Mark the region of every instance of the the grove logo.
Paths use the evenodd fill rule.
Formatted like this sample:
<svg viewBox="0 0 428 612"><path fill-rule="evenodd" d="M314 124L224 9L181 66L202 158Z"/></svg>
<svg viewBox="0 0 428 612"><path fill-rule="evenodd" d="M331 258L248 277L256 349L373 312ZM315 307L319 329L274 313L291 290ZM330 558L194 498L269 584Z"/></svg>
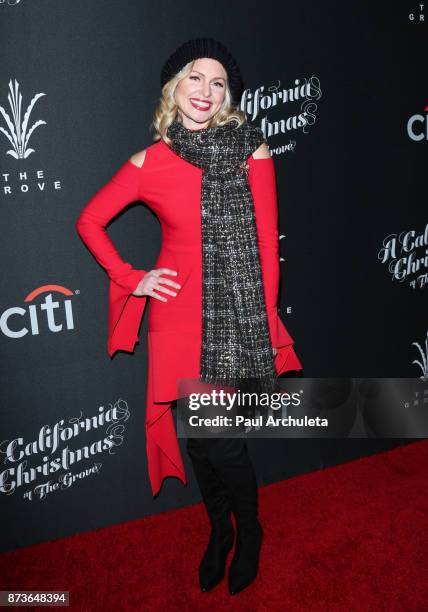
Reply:
<svg viewBox="0 0 428 612"><path fill-rule="evenodd" d="M9 81L9 89L8 100L10 108L11 116L7 112L4 107L0 105L0 112L4 119L7 125L8 130L0 126L0 131L4 134L11 144L13 148L6 151L6 154L10 155L16 159L25 159L35 150L27 146L31 135L38 126L46 124L44 120L38 120L30 126L29 124L30 116L35 104L39 98L47 94L44 93L38 93L34 95L26 109L21 124L22 110L22 95L19 91L19 84L15 78L14 88L12 85L12 80Z"/></svg>
<svg viewBox="0 0 428 612"><path fill-rule="evenodd" d="M414 141L428 140L428 105L424 109L425 115L419 114L415 114L410 117L407 123L407 133L410 139Z"/></svg>
<svg viewBox="0 0 428 612"><path fill-rule="evenodd" d="M422 288L428 284L428 222L423 232L419 234L414 230L403 231L399 234L391 234L385 237L383 241L383 245L378 254L378 258L383 264L388 263L388 269L392 276L392 280L397 280L401 282L410 280L409 283L412 288ZM419 251L423 248L423 252Z"/></svg>
<svg viewBox="0 0 428 612"><path fill-rule="evenodd" d="M423 381L428 381L428 330L427 332L425 342L425 349L422 348L420 344L416 342L412 342L412 345L415 345L419 351L422 361L415 360L411 363L419 366L422 372L420 379L425 380Z"/></svg>
<svg viewBox="0 0 428 612"><path fill-rule="evenodd" d="M70 298L76 294L72 291L62 286L53 284L39 287L28 294L24 299L25 306L13 306L5 310L0 317L0 330L6 336L14 339L21 338L29 334L34 336L47 331L56 333L61 331L74 329L72 302ZM57 293L57 299L52 295Z"/></svg>
<svg viewBox="0 0 428 612"><path fill-rule="evenodd" d="M419 9L419 12L414 12L409 13L408 17L409 21L413 22L417 22L421 23L424 22L424 2L419 1L421 0L416 0L416 11Z"/></svg>

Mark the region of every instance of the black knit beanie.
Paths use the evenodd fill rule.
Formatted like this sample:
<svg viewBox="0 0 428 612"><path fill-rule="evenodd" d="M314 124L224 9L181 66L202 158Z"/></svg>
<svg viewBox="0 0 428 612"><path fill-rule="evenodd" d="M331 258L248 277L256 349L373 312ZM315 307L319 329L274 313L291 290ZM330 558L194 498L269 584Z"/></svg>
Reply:
<svg viewBox="0 0 428 612"><path fill-rule="evenodd" d="M234 104L238 104L242 93L243 85L241 73L237 63L227 48L220 42L212 38L195 38L184 43L175 50L165 63L162 69L160 81L162 87L190 61L206 57L218 60L224 67L227 73L229 86Z"/></svg>

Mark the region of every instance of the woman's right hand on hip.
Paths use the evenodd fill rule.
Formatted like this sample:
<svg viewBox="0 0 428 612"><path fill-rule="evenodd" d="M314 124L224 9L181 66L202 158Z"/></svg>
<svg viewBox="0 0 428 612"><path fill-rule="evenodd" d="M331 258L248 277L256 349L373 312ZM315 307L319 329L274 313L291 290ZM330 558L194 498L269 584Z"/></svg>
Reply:
<svg viewBox="0 0 428 612"><path fill-rule="evenodd" d="M158 291L169 295L176 296L177 293L168 289L165 285L180 289L181 285L169 279L162 276L162 274L177 275L177 271L167 268L156 268L146 273L139 283L136 290L131 294L137 296L149 296L162 301L167 301L167 298L155 292Z"/></svg>

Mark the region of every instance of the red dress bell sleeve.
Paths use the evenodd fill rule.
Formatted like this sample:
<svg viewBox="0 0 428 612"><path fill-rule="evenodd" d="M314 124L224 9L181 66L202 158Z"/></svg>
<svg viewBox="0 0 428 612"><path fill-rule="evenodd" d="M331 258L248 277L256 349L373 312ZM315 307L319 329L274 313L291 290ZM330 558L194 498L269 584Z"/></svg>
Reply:
<svg viewBox="0 0 428 612"><path fill-rule="evenodd" d="M106 230L107 224L123 209L131 203L140 199L140 168L128 160L98 192L94 195L81 212L76 222L76 229L81 238L97 261L106 271L110 280L109 287L108 322L108 341L107 346L110 357L118 350L132 352L138 340L138 329L148 296L133 296L132 294L147 271L142 269L135 269L121 258Z"/></svg>
<svg viewBox="0 0 428 612"><path fill-rule="evenodd" d="M253 197L259 249L268 322L273 347L277 349L274 361L278 375L289 370L303 370L302 365L293 348L294 341L288 332L278 313L277 305L279 288L280 272L278 223L278 201L277 196L275 167L273 158L253 158L251 155L248 159L249 171L248 178Z"/></svg>

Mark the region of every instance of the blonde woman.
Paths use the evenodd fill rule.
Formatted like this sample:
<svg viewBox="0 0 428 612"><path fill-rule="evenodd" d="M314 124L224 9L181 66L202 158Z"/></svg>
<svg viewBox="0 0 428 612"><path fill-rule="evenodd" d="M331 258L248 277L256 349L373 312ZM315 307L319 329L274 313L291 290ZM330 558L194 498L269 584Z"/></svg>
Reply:
<svg viewBox="0 0 428 612"><path fill-rule="evenodd" d="M149 299L148 331L149 362L146 405L146 440L149 476L153 494L157 495L165 477L174 476L187 482L171 410L177 399L177 380L183 378L236 387L245 380L258 380L259 390L274 391L278 373L303 368L293 349L293 341L277 313L279 277L278 218L274 163L261 129L248 123L245 114L236 108L242 91L242 78L237 62L222 43L209 37L186 41L166 60L161 73L161 98L154 117L155 143L132 155L88 203L77 220L78 233L110 277L108 351L111 357L118 349L132 351L138 339L138 329L145 306ZM187 439L188 451L211 525L208 543L199 566L199 587L206 592L223 580L227 556L233 546L236 526L236 544L228 575L229 593L237 594L249 585L257 575L263 533L258 514L258 494L256 477L243 437L229 438L200 437ZM142 199L158 216L162 229L162 246L154 270L135 269L121 258L105 230L107 223L130 202Z"/></svg>

